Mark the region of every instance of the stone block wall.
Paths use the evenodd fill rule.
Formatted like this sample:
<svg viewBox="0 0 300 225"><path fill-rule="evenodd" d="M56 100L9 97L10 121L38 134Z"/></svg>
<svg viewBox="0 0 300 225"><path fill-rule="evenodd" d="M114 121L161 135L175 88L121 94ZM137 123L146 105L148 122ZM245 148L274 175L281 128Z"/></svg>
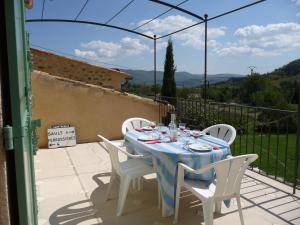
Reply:
<svg viewBox="0 0 300 225"><path fill-rule="evenodd" d="M121 84L124 80L130 78L127 74L113 69L109 69L102 67L90 64L77 60L61 56L51 53L32 48L31 50L33 57L33 69L51 74L57 76L67 78L73 80L80 81L88 84L92 84L108 88L111 88L116 90L120 90Z"/></svg>

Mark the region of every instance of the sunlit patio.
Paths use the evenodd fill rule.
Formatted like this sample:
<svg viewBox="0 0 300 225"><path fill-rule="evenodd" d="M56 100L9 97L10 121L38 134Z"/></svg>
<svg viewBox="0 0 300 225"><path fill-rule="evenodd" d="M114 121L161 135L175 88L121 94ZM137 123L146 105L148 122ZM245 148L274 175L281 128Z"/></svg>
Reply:
<svg viewBox="0 0 300 225"><path fill-rule="evenodd" d="M38 205L38 219L40 225L49 224L53 225L60 224L109 224L114 225L129 224L162 225L173 224L173 217L163 218L158 208L157 195L157 183L155 175L146 176L143 182L143 191L131 190L127 198L123 216L117 218L116 213L118 190L118 185L114 185L112 199L105 202L104 199L109 180L111 169L109 155L100 143L89 143L87 144L80 144L74 147L63 148L51 150L45 149L40 150L35 157L36 182ZM300 199L299 193L292 195L292 188L248 170L242 184L242 202L245 224L255 224L259 225L270 224L300 224ZM179 224L203 224L203 212L198 200L187 192L183 192L179 213ZM214 214L214 224L240 224L239 216L237 210L236 202L232 201L230 208L222 205L222 214Z"/></svg>

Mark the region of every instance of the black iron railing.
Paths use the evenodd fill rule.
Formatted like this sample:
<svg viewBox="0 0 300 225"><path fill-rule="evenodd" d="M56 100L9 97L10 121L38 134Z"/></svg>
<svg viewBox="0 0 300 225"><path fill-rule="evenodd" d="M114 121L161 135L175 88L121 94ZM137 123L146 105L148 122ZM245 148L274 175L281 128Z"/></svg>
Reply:
<svg viewBox="0 0 300 225"><path fill-rule="evenodd" d="M156 99L159 104L159 114L162 122L168 123L168 114L172 112L176 113L178 122L186 122L191 129L202 129L211 125L221 123L229 124L235 127L237 131L237 136L231 148L233 155L237 155L251 153L255 153L259 155L259 159L252 165L252 170L256 172L292 186L294 190L299 189L300 172L298 167L299 151L299 131L300 111L283 110L261 107L256 107L237 104L223 103L193 99L186 99L162 97ZM172 103L173 107L167 104Z"/></svg>

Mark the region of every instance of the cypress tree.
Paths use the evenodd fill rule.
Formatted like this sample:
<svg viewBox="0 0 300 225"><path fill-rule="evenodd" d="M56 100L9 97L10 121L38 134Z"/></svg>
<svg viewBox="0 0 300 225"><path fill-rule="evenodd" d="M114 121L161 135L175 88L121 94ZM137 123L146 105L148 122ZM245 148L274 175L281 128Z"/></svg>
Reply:
<svg viewBox="0 0 300 225"><path fill-rule="evenodd" d="M175 106L176 102L176 87L175 76L176 66L174 65L173 50L173 46L171 38L168 41L168 45L166 49L166 53L164 67L164 71L163 82L161 90L161 95L163 100L167 100L168 101Z"/></svg>

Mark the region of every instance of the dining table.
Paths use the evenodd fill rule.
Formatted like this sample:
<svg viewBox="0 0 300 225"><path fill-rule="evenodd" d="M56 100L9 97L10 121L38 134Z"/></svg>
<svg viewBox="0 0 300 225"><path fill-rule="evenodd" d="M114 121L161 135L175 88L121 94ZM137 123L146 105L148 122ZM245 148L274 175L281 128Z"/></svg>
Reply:
<svg viewBox="0 0 300 225"><path fill-rule="evenodd" d="M180 132L178 132L179 135L176 141L165 141L161 140L151 141L142 141L138 139L142 136L152 135L151 131L144 131L140 129L138 130L131 130L126 133L124 138L126 144L131 151L136 154L140 154L144 155L146 164L155 164L160 194L162 201L162 216L166 217L174 215L175 205L175 198L177 178L177 167L178 163L183 163L194 169L200 169L210 164L224 159L231 154L230 147L226 141L206 134L202 135L196 139L192 136L184 137L189 139L189 143L200 143L211 147L208 151L198 152L185 147L187 146L183 142L183 137L180 137ZM197 174L185 173L185 179L192 179L204 181L209 186L210 183L214 181L215 174L213 170L202 174Z"/></svg>

